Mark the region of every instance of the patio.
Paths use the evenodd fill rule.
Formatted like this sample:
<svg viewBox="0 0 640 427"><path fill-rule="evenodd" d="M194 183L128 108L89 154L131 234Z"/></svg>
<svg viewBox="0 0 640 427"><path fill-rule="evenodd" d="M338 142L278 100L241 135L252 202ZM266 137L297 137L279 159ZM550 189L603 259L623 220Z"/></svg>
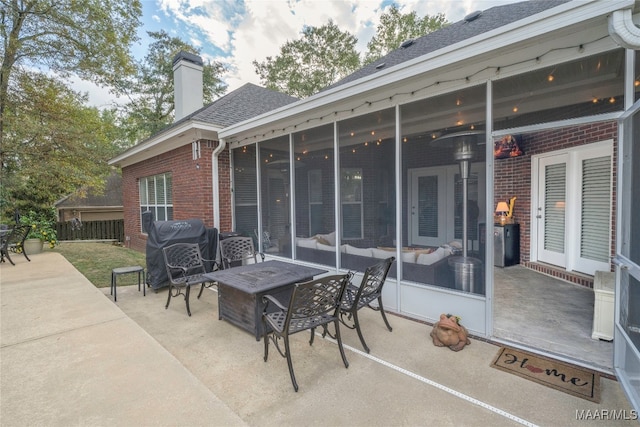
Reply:
<svg viewBox="0 0 640 427"><path fill-rule="evenodd" d="M342 330L349 367L345 369L333 342L318 337L310 348L307 333L294 336L292 354L300 389L297 394L292 390L285 360L272 353L267 364L263 360L263 343L228 322L218 320L217 295L211 291L192 301L190 318L181 304L173 304L165 311L166 288L143 296L136 286L120 286L117 305L109 295L108 288L96 289L59 254L48 252L34 256L31 263L19 258L15 266L1 265L1 382L0 405L3 425L336 425L395 425L582 425L576 411L625 410L630 417L632 409L616 381L601 378L602 401L598 405L488 367L499 347L476 339L459 353L433 346L428 335L432 327L391 314L389 319L394 331L388 332L379 314L369 310L362 311L363 330L372 353L366 356L354 331ZM637 425L637 421L600 419L595 425Z"/></svg>

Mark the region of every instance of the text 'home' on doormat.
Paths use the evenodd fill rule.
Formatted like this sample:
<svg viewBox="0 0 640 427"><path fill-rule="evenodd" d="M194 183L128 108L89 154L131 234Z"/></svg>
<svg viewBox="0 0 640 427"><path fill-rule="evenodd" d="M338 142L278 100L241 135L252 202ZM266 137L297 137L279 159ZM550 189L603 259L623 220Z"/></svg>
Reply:
<svg viewBox="0 0 640 427"><path fill-rule="evenodd" d="M598 403L600 402L600 377L597 372L538 355L511 348L501 347L490 366L519 376L578 397Z"/></svg>

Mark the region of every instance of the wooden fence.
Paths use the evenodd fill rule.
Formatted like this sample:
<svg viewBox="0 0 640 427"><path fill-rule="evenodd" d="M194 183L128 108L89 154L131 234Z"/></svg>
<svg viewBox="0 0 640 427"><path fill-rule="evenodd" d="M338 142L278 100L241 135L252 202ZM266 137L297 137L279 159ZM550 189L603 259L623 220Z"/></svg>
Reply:
<svg viewBox="0 0 640 427"><path fill-rule="evenodd" d="M67 240L115 240L120 242L124 242L124 219L116 220L88 221L82 223L80 227L73 227L71 222L60 222L56 223L57 237L58 241Z"/></svg>

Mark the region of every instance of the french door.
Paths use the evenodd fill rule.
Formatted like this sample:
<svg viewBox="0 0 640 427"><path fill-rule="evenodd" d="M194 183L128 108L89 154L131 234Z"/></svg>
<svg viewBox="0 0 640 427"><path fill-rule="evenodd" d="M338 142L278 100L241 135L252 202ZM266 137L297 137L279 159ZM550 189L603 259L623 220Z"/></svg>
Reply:
<svg viewBox="0 0 640 427"><path fill-rule="evenodd" d="M585 145L567 151L553 152L534 158L534 164L537 164L537 190L535 199L533 224L536 229L536 248L535 253L539 261L591 275L599 270L610 271L612 215L612 183L613 179L612 156L612 140L599 143Z"/></svg>
<svg viewBox="0 0 640 427"><path fill-rule="evenodd" d="M433 167L412 169L408 171L409 195L409 213L408 224L410 224L409 245L436 246L455 240L462 240L462 181L458 165L448 165ZM479 213L484 212L485 200L485 163L472 163L468 183L468 236L472 249L477 249L474 241L478 240L478 224L481 219Z"/></svg>

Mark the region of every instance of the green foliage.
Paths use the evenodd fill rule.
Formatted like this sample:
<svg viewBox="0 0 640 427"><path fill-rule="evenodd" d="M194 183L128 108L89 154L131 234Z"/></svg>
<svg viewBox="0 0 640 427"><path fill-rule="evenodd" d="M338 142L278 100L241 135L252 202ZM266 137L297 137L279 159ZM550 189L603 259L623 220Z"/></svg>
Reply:
<svg viewBox="0 0 640 427"><path fill-rule="evenodd" d="M32 0L26 1L0 0L0 31L2 63L0 70L0 177L2 184L0 195L0 214L4 215L16 208L24 211L52 206L56 200L85 184L99 186L107 171L106 161L113 155L107 136L113 133L112 122L104 122L96 109L84 107L87 97L70 90L61 79L73 76L111 87L116 76L126 75L133 70L129 47L137 38L136 33L141 13L140 0L98 0L68 1Z"/></svg>
<svg viewBox="0 0 640 427"><path fill-rule="evenodd" d="M173 122L174 100L173 58L181 51L199 54L199 50L176 37L171 37L165 31L147 32L154 42L150 44L148 52L143 61L136 64L136 72L132 76L120 79L117 84L116 91L121 94L128 97L129 101L122 107L120 124L124 132L123 136L132 144L153 135ZM227 87L220 78L226 69L221 63L208 61L203 65L203 100L206 105L224 93Z"/></svg>
<svg viewBox="0 0 640 427"><path fill-rule="evenodd" d="M376 29L376 33L372 38L367 45L367 52L365 56L363 65L370 63L380 58L393 50L399 48L402 43L407 40L420 37L439 29L448 24L445 18L444 14L440 13L433 16L427 15L422 18L419 17L415 11L406 14L402 14L396 5L392 5L380 18L380 22Z"/></svg>
<svg viewBox="0 0 640 427"><path fill-rule="evenodd" d="M22 214L20 218L20 223L24 225L28 225L31 229L27 237L28 238L36 238L48 243L50 248L56 247L57 241L57 234L55 226L55 212L52 208L47 211L41 212L30 211L26 214Z"/></svg>
<svg viewBox="0 0 640 427"><path fill-rule="evenodd" d="M4 118L7 130L3 142L2 182L0 208L5 215L17 208L25 212L32 209L41 210L52 207L56 201L83 186L102 187L109 170L107 160L117 153L110 140L114 124L104 121L99 110L84 106L86 97L71 90L61 81L43 74L22 72L16 74L16 79L8 95L8 106Z"/></svg>
<svg viewBox="0 0 640 427"><path fill-rule="evenodd" d="M267 57L264 62L253 61L256 72L259 76L262 84L268 88L301 98L307 97L347 76L359 68L360 64L360 57L355 48L358 39L348 32L341 30L332 21L321 27L306 27L300 39L286 42L280 49L280 54L276 57Z"/></svg>

